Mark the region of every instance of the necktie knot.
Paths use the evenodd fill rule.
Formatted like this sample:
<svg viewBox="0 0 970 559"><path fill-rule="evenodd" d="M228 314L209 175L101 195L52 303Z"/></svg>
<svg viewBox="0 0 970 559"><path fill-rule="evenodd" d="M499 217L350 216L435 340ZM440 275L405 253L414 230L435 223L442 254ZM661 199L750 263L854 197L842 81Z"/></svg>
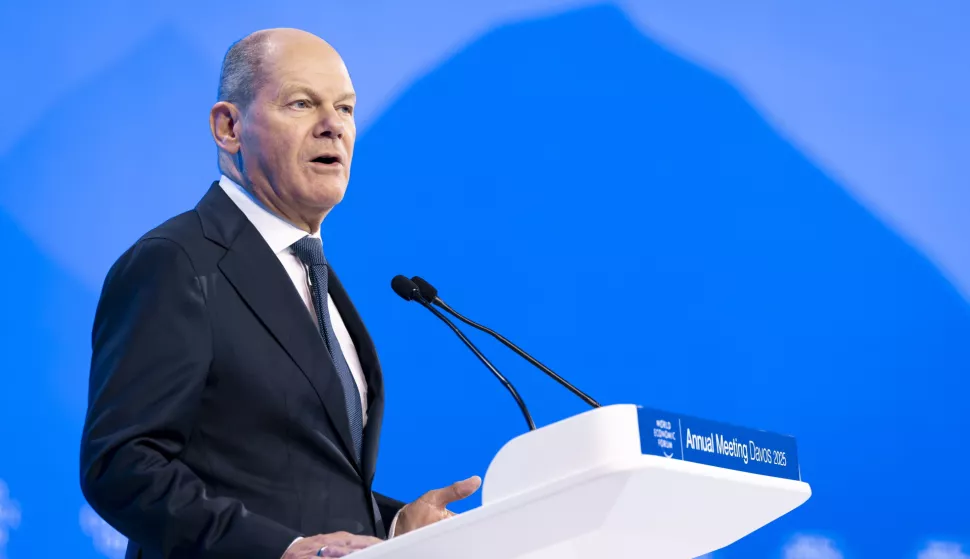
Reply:
<svg viewBox="0 0 970 559"><path fill-rule="evenodd" d="M308 235L291 245L295 255L306 265L311 267L321 265L326 265L326 260L323 252L321 239L313 236Z"/></svg>

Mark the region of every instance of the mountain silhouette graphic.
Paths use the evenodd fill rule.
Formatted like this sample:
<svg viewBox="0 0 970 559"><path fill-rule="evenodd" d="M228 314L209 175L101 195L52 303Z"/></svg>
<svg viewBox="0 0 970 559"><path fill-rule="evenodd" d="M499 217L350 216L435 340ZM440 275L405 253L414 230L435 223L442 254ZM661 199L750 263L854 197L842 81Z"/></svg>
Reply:
<svg viewBox="0 0 970 559"><path fill-rule="evenodd" d="M797 528L853 532L853 548L875 557L914 547L917 534L966 532L957 520L970 494L967 483L954 487L968 450L951 445L952 433L970 427L963 402L970 386L970 308L937 270L793 147L726 81L668 51L640 33L616 7L600 6L503 27L481 38L412 85L359 140L349 194L325 224L328 254L356 293L385 293L357 303L374 326L387 371L414 369L415 347L434 347L434 357L422 352L421 380L389 380L389 417L468 417L468 402L451 394L459 367L477 367L447 330L394 299L385 283L394 273L419 274L433 281L450 304L509 335L605 402L632 402L796 434L802 445L802 473L816 490L807 506L735 547L727 556L761 555ZM512 376L543 423L583 409L566 394L513 360ZM521 430L514 406L483 370L461 373L500 430ZM382 452L389 463L406 460L408 444L388 435ZM461 439L468 427L457 421L435 427L437 440ZM911 484L915 461L935 474ZM423 413L406 402L435 401L433 409ZM947 460L932 458L946 447Z"/></svg>
<svg viewBox="0 0 970 559"><path fill-rule="evenodd" d="M40 246L92 289L98 289L111 263L143 233L164 220L193 206L216 176L215 151L208 130L208 112L215 97L218 75L218 61L213 65L173 28L163 27L127 56L68 95L16 144L0 162L0 204Z"/></svg>

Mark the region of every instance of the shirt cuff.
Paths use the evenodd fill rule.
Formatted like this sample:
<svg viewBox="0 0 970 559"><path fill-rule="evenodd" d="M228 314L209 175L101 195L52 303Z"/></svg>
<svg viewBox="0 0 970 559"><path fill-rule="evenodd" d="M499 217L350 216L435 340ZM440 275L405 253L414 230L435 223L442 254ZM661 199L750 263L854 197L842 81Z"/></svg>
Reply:
<svg viewBox="0 0 970 559"><path fill-rule="evenodd" d="M399 517L404 508L401 508L395 515L392 521L388 530L388 539L395 537L396 527Z"/></svg>
<svg viewBox="0 0 970 559"><path fill-rule="evenodd" d="M303 537L296 537L298 538L294 539L284 552L283 556L281 556L281 559L285 556L286 553L294 544L303 539Z"/></svg>

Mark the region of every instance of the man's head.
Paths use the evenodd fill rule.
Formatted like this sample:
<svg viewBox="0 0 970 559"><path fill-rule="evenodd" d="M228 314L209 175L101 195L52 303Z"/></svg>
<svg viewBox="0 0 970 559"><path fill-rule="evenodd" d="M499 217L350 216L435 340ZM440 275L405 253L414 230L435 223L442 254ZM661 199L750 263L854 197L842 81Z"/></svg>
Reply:
<svg viewBox="0 0 970 559"><path fill-rule="evenodd" d="M309 33L293 29L276 29L257 32L232 45L223 62L218 101L210 111L210 129L219 148L219 165L222 172L246 188L271 210L308 231L315 231L324 217L343 197L349 178L356 132L354 119L355 93L347 70L338 53L323 40Z"/></svg>

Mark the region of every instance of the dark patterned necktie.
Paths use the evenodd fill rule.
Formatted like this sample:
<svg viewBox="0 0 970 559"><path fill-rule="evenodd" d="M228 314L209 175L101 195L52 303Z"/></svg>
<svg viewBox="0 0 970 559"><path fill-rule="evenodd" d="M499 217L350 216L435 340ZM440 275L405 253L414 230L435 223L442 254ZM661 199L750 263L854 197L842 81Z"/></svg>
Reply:
<svg viewBox="0 0 970 559"><path fill-rule="evenodd" d="M328 349L343 390L350 424L350 429L358 463L361 459L363 431L363 416L359 390L342 352L333 330L327 299L328 291L328 266L323 253L321 239L309 235L294 243L291 247L296 255L308 269L312 293L319 329Z"/></svg>

